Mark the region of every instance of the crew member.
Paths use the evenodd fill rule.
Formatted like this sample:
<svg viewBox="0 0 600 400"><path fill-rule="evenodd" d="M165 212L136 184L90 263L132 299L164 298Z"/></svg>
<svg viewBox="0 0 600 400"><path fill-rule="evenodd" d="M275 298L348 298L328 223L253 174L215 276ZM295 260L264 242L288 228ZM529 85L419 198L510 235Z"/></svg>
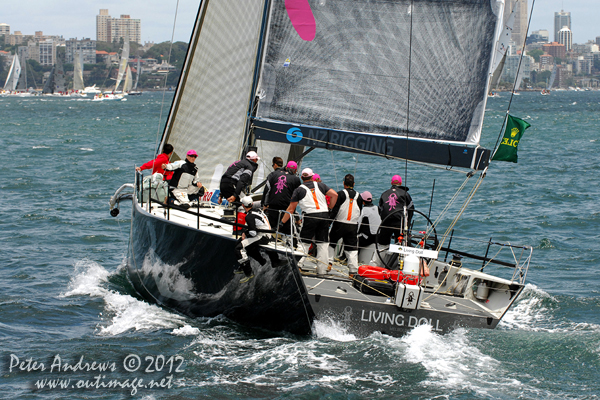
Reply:
<svg viewBox="0 0 600 400"><path fill-rule="evenodd" d="M204 189L199 176L199 172L195 162L198 155L194 149L187 151L186 159L167 164L163 164L163 168L168 171L173 171L173 175L169 183L170 188L175 199L182 207L189 208L192 201L197 201L204 193Z"/></svg>
<svg viewBox="0 0 600 400"><path fill-rule="evenodd" d="M221 178L220 187L219 204L221 204L223 198L227 200L230 203L240 199L240 194L252 183L253 174L258 167L257 163L259 158L256 152L251 151L247 153L246 158L235 162L231 164Z"/></svg>
<svg viewBox="0 0 600 400"><path fill-rule="evenodd" d="M393 234L395 241L400 235L404 218L404 207L406 207L408 217L407 226L409 226L412 219L414 204L411 197L408 193L408 188L402 185L402 179L400 175L393 175L391 182L392 186L381 195L379 202L379 213L382 221L379 238L379 244L389 244Z"/></svg>
<svg viewBox="0 0 600 400"><path fill-rule="evenodd" d="M246 276L240 280L240 283L246 283L255 276L250 264L250 260L249 256L256 260L262 265L266 264L266 259L261 255L259 245L268 243L270 235L266 232L260 232L260 230L271 230L268 220L264 213L259 209L255 209L253 201L250 196L242 198L242 205L246 213L246 224L240 240L235 249L237 258L240 265L233 273L240 274L242 273Z"/></svg>
<svg viewBox="0 0 600 400"><path fill-rule="evenodd" d="M358 223L363 205L362 197L354 190L354 176L348 173L344 178L344 189L338 192L336 204L332 210L331 215L334 221L329 235L330 245L335 247L339 239L343 239L344 251L346 255L349 274L354 276L358 271L358 249L357 247Z"/></svg>
<svg viewBox="0 0 600 400"><path fill-rule="evenodd" d="M263 193L263 207L271 225L276 227L282 214L281 211L286 210L290 203L291 197L295 189L301 185L300 178L296 175L297 165L295 161L289 161L285 169L283 167L283 160L276 156L277 161L282 163L273 165L279 167L267 176L267 181L265 189ZM289 221L283 227L281 232L288 234L290 233Z"/></svg>
<svg viewBox="0 0 600 400"><path fill-rule="evenodd" d="M163 174L165 180L170 180L173 174L172 171L165 172L162 164L168 164L171 157L174 149L171 144L165 144L163 147L163 152L158 155L156 159L148 161L148 162L136 168L139 173L143 170L152 169L152 174L157 173Z"/></svg>
<svg viewBox="0 0 600 400"><path fill-rule="evenodd" d="M328 261L328 230L330 222L328 208L325 195L331 196L332 205L336 203L337 197L337 193L322 182L315 182L312 180L313 172L310 168L305 168L301 173L302 184L293 192L290 203L287 209L287 213L283 215L280 225L287 222L298 205L301 207L303 214L303 225L300 234L301 239L306 245L304 251L306 254L308 246L314 236L317 243L317 274L323 275L327 273Z"/></svg>
<svg viewBox="0 0 600 400"><path fill-rule="evenodd" d="M378 229L381 223L381 219L378 208L372 203L372 196L370 192L366 191L360 194L363 201L363 206L358 225L358 244L359 248L364 248L375 243Z"/></svg>

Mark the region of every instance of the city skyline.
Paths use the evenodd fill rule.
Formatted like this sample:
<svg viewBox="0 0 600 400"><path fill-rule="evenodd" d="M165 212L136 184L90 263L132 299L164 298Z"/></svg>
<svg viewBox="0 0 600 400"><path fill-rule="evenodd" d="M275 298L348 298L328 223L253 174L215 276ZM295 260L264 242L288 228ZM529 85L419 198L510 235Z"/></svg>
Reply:
<svg viewBox="0 0 600 400"><path fill-rule="evenodd" d="M84 38L96 39L96 30L95 19L101 9L109 9L112 16L117 17L125 13L133 18L141 20L142 26L141 42L160 42L169 41L173 32L173 22L175 15L176 0L169 1L149 0L108 0L88 2L82 2L78 0L63 0L59 2L50 0L28 0L24 3L9 2L3 6L3 11L0 22L10 24L11 34L16 30L26 35L33 35L35 31L42 31L47 35L62 35L65 39L76 38ZM571 13L573 38L574 43L584 43L600 35L600 28L596 22L600 17L600 9L590 0L546 0L536 2L529 32L543 28L553 33L554 25L554 13L563 10ZM179 0L179 10L174 35L174 41L188 41L198 9L199 0ZM528 0L528 13L531 9L532 0ZM553 40L552 34L549 40Z"/></svg>

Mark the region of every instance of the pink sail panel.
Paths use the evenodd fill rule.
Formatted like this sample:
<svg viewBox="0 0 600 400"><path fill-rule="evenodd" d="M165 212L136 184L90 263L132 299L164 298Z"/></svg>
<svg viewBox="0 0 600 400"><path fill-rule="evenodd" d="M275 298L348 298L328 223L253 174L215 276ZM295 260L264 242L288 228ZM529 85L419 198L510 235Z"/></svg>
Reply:
<svg viewBox="0 0 600 400"><path fill-rule="evenodd" d="M285 6L289 17L296 31L303 40L307 41L311 41L315 38L316 32L316 25L313 13L307 0L285 0Z"/></svg>

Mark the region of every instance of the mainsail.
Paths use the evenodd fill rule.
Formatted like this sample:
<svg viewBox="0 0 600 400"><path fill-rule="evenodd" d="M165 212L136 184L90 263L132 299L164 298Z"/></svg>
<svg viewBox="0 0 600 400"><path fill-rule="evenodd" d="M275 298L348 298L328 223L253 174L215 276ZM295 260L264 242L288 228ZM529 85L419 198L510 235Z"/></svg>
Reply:
<svg viewBox="0 0 600 400"><path fill-rule="evenodd" d="M553 87L557 72L557 66L555 65L552 70L551 76L546 89L549 90Z"/></svg>
<svg viewBox="0 0 600 400"><path fill-rule="evenodd" d="M263 32L266 6L265 0L214 1L203 1L200 7L183 70L167 123L161 145L168 142L174 146L173 160L184 158L188 149L195 149L199 154L196 164L200 171L202 183L210 189L218 188L221 175L230 164L241 157L245 147L248 114L252 112L249 105L254 98L261 36ZM259 141L257 145L260 158L259 169L255 174L256 180L267 175L273 155L289 159L291 144L263 143ZM235 26L237 29L223 29L224 26Z"/></svg>
<svg viewBox="0 0 600 400"><path fill-rule="evenodd" d="M257 138L339 150L402 158L430 163L481 169L487 165L490 152L478 148L484 112L497 23L501 13L501 1L477 0L436 1L428 0L384 0L324 1L308 1L314 20L314 38L306 41L300 31L311 24L311 20L291 21L294 11L286 7L293 2L272 1L264 64L260 84L265 97L260 102L254 123Z"/></svg>
<svg viewBox="0 0 600 400"><path fill-rule="evenodd" d="M128 34L125 38L120 60L118 73L114 91L117 91L119 86L125 75L129 57L129 39Z"/></svg>
<svg viewBox="0 0 600 400"><path fill-rule="evenodd" d="M82 53L78 52L74 58L74 66L73 89L79 91L84 90L83 73Z"/></svg>
<svg viewBox="0 0 600 400"><path fill-rule="evenodd" d="M140 61L139 56L137 60L136 72L136 76L135 83L133 89L133 90L137 90L139 79L140 73L141 69L140 71L141 66L140 65Z"/></svg>
<svg viewBox="0 0 600 400"><path fill-rule="evenodd" d="M55 89L54 75L56 67L54 64L49 74L48 78L45 83L42 92L44 94L49 94L54 93Z"/></svg>
<svg viewBox="0 0 600 400"><path fill-rule="evenodd" d="M21 68L18 56L16 54L13 56L13 60L4 86L4 90L14 91L16 89L21 72Z"/></svg>
<svg viewBox="0 0 600 400"><path fill-rule="evenodd" d="M21 75L18 81L17 90L26 91L28 86L27 77L27 63L25 59L23 59L21 63L23 66L21 70Z"/></svg>
<svg viewBox="0 0 600 400"><path fill-rule="evenodd" d="M63 64L61 58L57 56L56 61L55 68L53 68L54 74L54 92L62 93L66 92L66 87L64 73L64 69Z"/></svg>

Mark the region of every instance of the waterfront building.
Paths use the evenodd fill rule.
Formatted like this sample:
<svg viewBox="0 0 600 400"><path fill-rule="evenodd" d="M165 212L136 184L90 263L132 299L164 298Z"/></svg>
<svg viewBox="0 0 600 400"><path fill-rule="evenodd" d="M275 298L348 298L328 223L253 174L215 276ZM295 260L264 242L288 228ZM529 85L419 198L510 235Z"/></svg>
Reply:
<svg viewBox="0 0 600 400"><path fill-rule="evenodd" d="M573 39L571 30L567 26L563 26L563 28L559 31L558 38L559 38L558 43L562 44L565 46L566 52L567 52L571 51L573 43Z"/></svg>
<svg viewBox="0 0 600 400"><path fill-rule="evenodd" d="M9 35L10 33L10 25L5 23L0 23L0 36L3 35Z"/></svg>
<svg viewBox="0 0 600 400"><path fill-rule="evenodd" d="M108 28L108 21L111 17L108 13L108 9L99 9L99 13L96 17L96 41L109 42L108 37L109 32L107 26Z"/></svg>
<svg viewBox="0 0 600 400"><path fill-rule="evenodd" d="M536 30L538 31L533 31L529 37L528 37L526 42L528 46L529 45L535 43L548 43L549 41L549 31L547 30Z"/></svg>
<svg viewBox="0 0 600 400"><path fill-rule="evenodd" d="M531 79L531 72L536 66L535 60L531 56L527 55L523 56L522 62L521 59L520 51L516 54L507 56L506 58L505 65L501 79L501 81L510 83L514 82L516 74L519 69L519 62L521 62L520 71L520 76L524 79Z"/></svg>
<svg viewBox="0 0 600 400"><path fill-rule="evenodd" d="M38 46L38 57L37 61L42 65L46 66L50 66L54 65L56 58L56 51L57 43L52 39L46 39L46 40L39 42L37 48Z"/></svg>
<svg viewBox="0 0 600 400"><path fill-rule="evenodd" d="M112 18L109 14L107 9L100 9L100 13L96 18L96 23L97 41L112 42L119 42L122 37L124 41L128 35L130 42L141 43L141 19L133 19L128 15L121 15L120 18Z"/></svg>
<svg viewBox="0 0 600 400"><path fill-rule="evenodd" d="M96 64L96 41L86 38L79 40L76 38L67 40L65 46L65 63L74 63L74 58L78 53L82 55L83 60L83 64Z"/></svg>
<svg viewBox="0 0 600 400"><path fill-rule="evenodd" d="M571 13L562 10L559 12L555 12L554 23L554 41L560 43L559 38L559 33L561 29L565 26L571 29Z"/></svg>
<svg viewBox="0 0 600 400"><path fill-rule="evenodd" d="M554 57L548 54L544 54L539 56L539 69L543 71L552 70L554 63Z"/></svg>
<svg viewBox="0 0 600 400"><path fill-rule="evenodd" d="M566 49L564 45L556 42L551 42L553 43L546 44L542 47L543 51L548 54L552 55L555 59L556 58L564 59L566 54Z"/></svg>

